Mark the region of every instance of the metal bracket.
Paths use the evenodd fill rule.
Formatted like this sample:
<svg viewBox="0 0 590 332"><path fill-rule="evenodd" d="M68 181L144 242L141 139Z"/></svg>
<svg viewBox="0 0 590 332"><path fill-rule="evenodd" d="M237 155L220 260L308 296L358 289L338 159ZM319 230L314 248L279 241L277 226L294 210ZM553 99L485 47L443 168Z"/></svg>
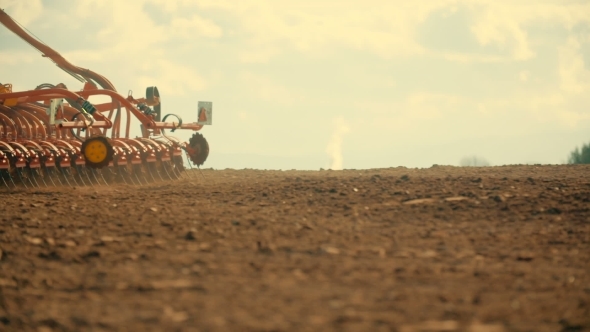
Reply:
<svg viewBox="0 0 590 332"><path fill-rule="evenodd" d="M212 125L212 102L208 102L200 101L198 103L198 124L201 125Z"/></svg>
<svg viewBox="0 0 590 332"><path fill-rule="evenodd" d="M61 108L63 103L63 98L61 99L51 99L50 101L50 105L47 110L47 114L49 115L49 122L52 126L56 123L55 120L55 116L57 112L58 108Z"/></svg>

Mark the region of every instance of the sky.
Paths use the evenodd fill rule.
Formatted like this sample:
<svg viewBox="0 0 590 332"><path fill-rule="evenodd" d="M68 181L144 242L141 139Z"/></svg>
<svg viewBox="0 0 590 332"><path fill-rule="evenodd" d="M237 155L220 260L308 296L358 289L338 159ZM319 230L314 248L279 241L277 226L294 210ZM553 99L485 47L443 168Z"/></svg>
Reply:
<svg viewBox="0 0 590 332"><path fill-rule="evenodd" d="M203 167L274 169L361 169L404 166L421 168L437 165L460 165L463 158L473 155L495 166L510 164L557 164L566 162L571 151L590 141L590 0L423 0L412 2L397 0L309 0L287 1L265 0L76 0L0 0L0 8L77 66L91 69L107 77L124 97L132 89L134 97L143 97L147 86L157 86L161 94L163 114L176 113L186 122L197 121L197 101L213 101L213 124L200 130L210 144L210 156ZM82 89L82 85L9 31L0 26L0 82L13 84L13 90L29 90L42 83L65 83L72 91ZM187 141L193 132L177 130L173 135Z"/></svg>

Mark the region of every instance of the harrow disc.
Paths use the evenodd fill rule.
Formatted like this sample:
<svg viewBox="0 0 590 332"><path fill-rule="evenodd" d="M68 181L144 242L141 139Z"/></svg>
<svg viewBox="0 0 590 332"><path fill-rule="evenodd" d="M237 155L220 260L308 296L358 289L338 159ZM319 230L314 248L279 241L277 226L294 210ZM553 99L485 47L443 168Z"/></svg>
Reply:
<svg viewBox="0 0 590 332"><path fill-rule="evenodd" d="M209 146L207 141L203 135L199 133L195 133L190 139L187 148L188 155L190 159L195 165L199 166L203 165L207 158L209 153Z"/></svg>

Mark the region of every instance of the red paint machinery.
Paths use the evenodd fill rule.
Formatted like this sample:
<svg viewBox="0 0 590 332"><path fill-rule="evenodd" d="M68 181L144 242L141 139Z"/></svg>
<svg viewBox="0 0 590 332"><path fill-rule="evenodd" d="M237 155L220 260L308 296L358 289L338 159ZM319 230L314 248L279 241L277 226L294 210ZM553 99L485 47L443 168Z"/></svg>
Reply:
<svg viewBox="0 0 590 332"><path fill-rule="evenodd" d="M120 181L131 184L141 184L160 180L175 179L185 175L183 154L187 157L189 165L201 166L209 155L208 141L198 132L205 125L212 125L212 102L198 102L198 122L184 124L181 118L173 114L161 115L160 95L157 87L148 87L144 98L135 98L130 94L126 97L121 96L109 80L95 72L71 64L57 52L29 34L4 11L0 9L0 23L52 60L57 66L83 83L82 91L71 91L62 84L41 84L32 90L15 92L10 84L0 84L0 185L10 186L79 185L107 184ZM164 133L166 129L173 131L180 129L198 131L186 143ZM140 121L141 137L130 138L130 127L132 118ZM89 99L98 96L111 100L101 104L92 104ZM176 121L166 122L170 116Z"/></svg>

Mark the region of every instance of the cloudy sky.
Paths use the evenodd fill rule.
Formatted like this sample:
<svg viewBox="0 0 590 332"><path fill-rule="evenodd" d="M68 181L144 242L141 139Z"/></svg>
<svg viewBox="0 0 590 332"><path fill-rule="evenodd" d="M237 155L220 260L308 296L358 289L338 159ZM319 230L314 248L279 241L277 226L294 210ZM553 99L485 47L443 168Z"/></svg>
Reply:
<svg viewBox="0 0 590 332"><path fill-rule="evenodd" d="M433 164L458 165L463 157L477 155L495 165L531 163L564 163L572 149L590 141L590 0L421 0L414 2L391 0L308 0L288 1L266 0L78 0L0 0L0 8L76 65L97 71L111 80L123 96L130 90L142 97L147 86L157 85L162 96L164 113L177 113L187 122L196 121L197 101L213 101L213 125L202 130L212 149L206 168L314 169L324 168L429 167ZM64 83L74 90L83 86L6 29L0 27L0 83L12 83L16 90L31 89L41 83ZM188 139L190 132L175 132L176 137Z"/></svg>

